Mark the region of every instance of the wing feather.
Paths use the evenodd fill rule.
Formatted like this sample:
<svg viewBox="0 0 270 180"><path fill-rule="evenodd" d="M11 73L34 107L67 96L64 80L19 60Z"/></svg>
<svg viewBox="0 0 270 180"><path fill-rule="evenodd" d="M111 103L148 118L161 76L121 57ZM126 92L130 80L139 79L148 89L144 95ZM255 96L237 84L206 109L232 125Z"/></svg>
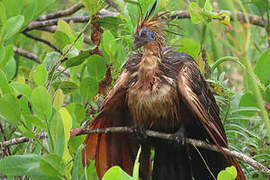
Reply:
<svg viewBox="0 0 270 180"><path fill-rule="evenodd" d="M196 65L193 61L187 60L180 61L181 67L178 72L178 87L179 93L182 97L185 103L193 113L198 118L209 135L213 141L220 149L225 158L233 165L237 168L238 173L237 180L245 180L245 177L240 167L235 158L229 156L225 154L221 147L228 147L227 139L225 133L221 120L219 116L219 110L213 95L210 90Z"/></svg>
<svg viewBox="0 0 270 180"><path fill-rule="evenodd" d="M89 165L89 161L96 157L96 168L98 176L101 179L107 170L113 166L117 165L121 167L124 171L131 175L136 157L139 147L139 143L132 135L124 134L112 133L114 134L91 134L86 137L84 144L85 146L82 151L82 160L84 165ZM126 65L117 80L115 85L105 99L102 107L100 112L95 118L89 125L89 127L95 129L100 128L117 127L132 126L132 120L128 112L126 102L127 85L130 78L130 73L127 69L127 65ZM150 149L147 151L142 151L140 161L145 162L150 162ZM143 169L140 166L140 176L148 177L151 171L150 166ZM134 58L138 56L132 56Z"/></svg>
<svg viewBox="0 0 270 180"><path fill-rule="evenodd" d="M221 120L218 115L219 114L216 107L217 106L215 101L213 101L214 98L201 74L199 70L193 62L189 61L182 61L182 67L179 71L178 76L178 87L179 91L183 98L186 103L195 115L198 117L205 128L208 129L209 133L216 135L215 138L219 145L223 146L228 147L228 146L223 126L222 125Z"/></svg>

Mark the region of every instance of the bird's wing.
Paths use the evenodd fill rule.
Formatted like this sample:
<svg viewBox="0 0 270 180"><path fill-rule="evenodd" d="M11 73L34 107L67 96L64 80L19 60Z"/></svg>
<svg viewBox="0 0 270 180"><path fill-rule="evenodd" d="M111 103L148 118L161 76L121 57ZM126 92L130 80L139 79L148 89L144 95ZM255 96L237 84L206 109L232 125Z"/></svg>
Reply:
<svg viewBox="0 0 270 180"><path fill-rule="evenodd" d="M113 166L117 165L121 167L124 171L131 175L132 173L134 163L138 151L139 145L138 141L133 136L126 134L115 133L111 134L92 134L88 135L84 142L85 147L82 151L82 160L84 165L88 165L90 160L96 157L96 167L97 173L100 179L101 179L107 170ZM115 85L105 99L101 110L94 120L90 122L89 127L95 129L99 128L118 127L132 126L132 120L128 112L125 97L126 99L127 85L128 81L130 77L130 73L125 66L117 81ZM140 161L145 162L150 162L150 149L141 153ZM150 166L144 169L140 168L140 173L144 175L149 175Z"/></svg>
<svg viewBox="0 0 270 180"><path fill-rule="evenodd" d="M184 101L191 111L198 117L200 121L211 137L215 144L222 146L228 147L224 129L219 116L219 110L214 98L210 90L200 72L195 63L191 61L185 61L185 60L181 62L181 67L178 73L178 89Z"/></svg>
<svg viewBox="0 0 270 180"><path fill-rule="evenodd" d="M182 60L177 62L179 68L177 80L178 88L179 93L184 102L187 106L200 121L212 140L219 148L226 159L233 165L237 168L238 172L237 180L245 180L245 177L240 167L235 158L229 156L225 154L221 147L228 147L228 145L224 129L221 120L219 116L219 109L217 105L214 97L196 65L193 61L187 60Z"/></svg>

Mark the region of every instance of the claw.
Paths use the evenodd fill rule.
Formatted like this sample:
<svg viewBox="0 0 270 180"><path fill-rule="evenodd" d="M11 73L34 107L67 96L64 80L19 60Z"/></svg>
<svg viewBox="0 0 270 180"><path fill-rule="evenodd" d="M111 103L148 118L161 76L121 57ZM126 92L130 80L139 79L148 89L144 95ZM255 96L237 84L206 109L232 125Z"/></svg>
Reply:
<svg viewBox="0 0 270 180"><path fill-rule="evenodd" d="M179 144L181 145L185 145L185 130L183 126L181 126L178 131L174 134L171 135L170 138L172 140L172 144L176 144L174 145L179 146Z"/></svg>
<svg viewBox="0 0 270 180"><path fill-rule="evenodd" d="M132 127L133 133L137 139L141 142L147 142L148 138L147 134L146 133L144 128L139 126L134 126Z"/></svg>

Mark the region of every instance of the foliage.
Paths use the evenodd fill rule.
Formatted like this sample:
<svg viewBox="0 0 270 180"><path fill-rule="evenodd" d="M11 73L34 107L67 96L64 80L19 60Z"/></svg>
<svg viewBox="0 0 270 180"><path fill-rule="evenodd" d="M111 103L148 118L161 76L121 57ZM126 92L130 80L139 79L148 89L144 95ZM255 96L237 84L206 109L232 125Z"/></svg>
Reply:
<svg viewBox="0 0 270 180"><path fill-rule="evenodd" d="M116 1L121 10L120 15L95 19L95 14L108 5L102 0L82 0L85 7L71 16L91 16L87 25L59 20L55 32L38 29L27 31L30 22L38 22L43 20L34 20L41 15L69 8L79 1L73 1L37 0L0 0L0 137L3 141L16 140L20 137L30 138L28 142L14 144L4 148L0 153L1 157L0 164L0 174L9 178L16 176L24 176L31 179L97 179L93 160L88 168L81 165L81 150L84 136L69 138L70 129L84 127L96 115L102 96L106 94L117 77L131 50L133 34L141 12L145 12L153 0L120 0ZM183 30L184 37L177 36L172 33L168 33L169 45L175 45L176 50L189 53L197 62L202 72L208 77L207 81L216 93L215 97L218 103L228 139L232 149L245 153L266 166L270 167L270 128L269 115L264 106L270 104L270 48L270 27L269 23L261 27L238 21L235 12L239 11L260 16L269 21L270 4L268 0L235 0L231 1L221 0L214 6L212 0L195 0L188 6L183 0L159 0L159 11L169 11L173 14L176 10L189 10L192 19L173 19L168 26L170 31L178 33L181 26ZM119 176L125 179L138 179L138 160L131 177L118 167L114 167L107 172L103 179L114 179ZM262 173L247 164L241 163L247 178L253 180L267 179ZM234 168L230 166L220 173L218 179L235 179ZM37 55L38 59L31 60L18 52L17 47ZM52 48L37 40L30 39L25 33L47 40L57 48ZM206 48L206 60L202 58L201 48ZM221 12L217 10L228 10L232 12L233 22L228 12ZM88 35L93 33L92 42L87 41ZM205 72L209 63L210 75ZM109 7L109 11L117 12L113 8ZM139 3L142 9L137 8ZM84 27L87 31L83 32Z"/></svg>

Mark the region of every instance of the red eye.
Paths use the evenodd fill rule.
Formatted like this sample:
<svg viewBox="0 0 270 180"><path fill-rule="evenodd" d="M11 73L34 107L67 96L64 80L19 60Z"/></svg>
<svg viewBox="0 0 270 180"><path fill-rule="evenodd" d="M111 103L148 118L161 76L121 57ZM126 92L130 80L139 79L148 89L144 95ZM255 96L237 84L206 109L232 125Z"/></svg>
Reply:
<svg viewBox="0 0 270 180"><path fill-rule="evenodd" d="M146 31L142 31L141 33L141 37L146 37L147 33Z"/></svg>

